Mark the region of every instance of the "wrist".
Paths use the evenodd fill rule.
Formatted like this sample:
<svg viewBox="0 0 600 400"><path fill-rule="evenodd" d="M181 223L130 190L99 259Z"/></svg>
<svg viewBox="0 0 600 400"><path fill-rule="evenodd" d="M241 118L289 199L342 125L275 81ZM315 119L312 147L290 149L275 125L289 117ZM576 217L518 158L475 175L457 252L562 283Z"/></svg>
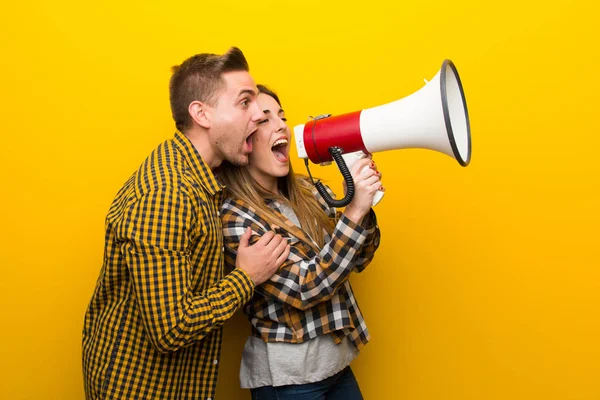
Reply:
<svg viewBox="0 0 600 400"><path fill-rule="evenodd" d="M345 216L350 220L355 223L355 224L360 225L364 217L364 213L362 213L352 208L347 208L344 212Z"/></svg>
<svg viewBox="0 0 600 400"><path fill-rule="evenodd" d="M240 264L242 263L238 263L236 266L236 269L242 272L247 275L250 279L254 281L254 277L251 271L246 268L244 268L246 267Z"/></svg>
<svg viewBox="0 0 600 400"><path fill-rule="evenodd" d="M250 282L252 286L256 286L255 279L255 277L246 270L241 268L237 268L239 271L240 272L247 277Z"/></svg>

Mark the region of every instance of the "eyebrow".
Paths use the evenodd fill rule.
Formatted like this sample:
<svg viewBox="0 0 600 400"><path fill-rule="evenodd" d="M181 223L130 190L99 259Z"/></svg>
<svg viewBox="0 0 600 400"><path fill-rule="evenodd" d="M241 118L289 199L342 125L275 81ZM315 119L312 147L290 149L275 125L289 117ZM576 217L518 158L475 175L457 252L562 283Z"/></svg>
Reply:
<svg viewBox="0 0 600 400"><path fill-rule="evenodd" d="M246 94L248 94L254 96L256 95L256 91L255 91L251 89L244 89L239 92L237 96L238 98Z"/></svg>
<svg viewBox="0 0 600 400"><path fill-rule="evenodd" d="M262 111L264 112L263 113L267 115L271 113L271 110L267 109L266 109ZM277 114L281 114L284 113L284 110L280 108Z"/></svg>

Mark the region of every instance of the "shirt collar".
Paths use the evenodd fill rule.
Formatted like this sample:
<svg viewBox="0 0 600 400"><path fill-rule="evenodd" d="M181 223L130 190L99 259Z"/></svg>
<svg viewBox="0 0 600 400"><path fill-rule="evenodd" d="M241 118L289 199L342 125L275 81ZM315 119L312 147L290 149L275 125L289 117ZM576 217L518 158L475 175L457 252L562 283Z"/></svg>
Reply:
<svg viewBox="0 0 600 400"><path fill-rule="evenodd" d="M219 184L213 172L204 161L195 147L191 142L184 134L177 130L173 141L183 155L185 160L193 172L199 182L207 192L213 195L223 190L223 186Z"/></svg>

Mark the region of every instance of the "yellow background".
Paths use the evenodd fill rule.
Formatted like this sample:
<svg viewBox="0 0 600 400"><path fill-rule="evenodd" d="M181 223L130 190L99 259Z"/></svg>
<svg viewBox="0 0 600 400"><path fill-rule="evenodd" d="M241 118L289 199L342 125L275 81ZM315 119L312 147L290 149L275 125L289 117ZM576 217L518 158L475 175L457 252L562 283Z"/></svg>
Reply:
<svg viewBox="0 0 600 400"><path fill-rule="evenodd" d="M171 66L198 52L223 52L235 44L245 52L255 79L278 90L292 126L306 121L307 116L325 113L339 114L386 103L412 94L437 72L445 57L455 61L465 88L472 123L473 159L467 169L442 154L423 150L399 150L375 154L388 193L377 208L383 239L375 261L364 274L351 278L373 339L353 365L366 399L450 400L481 399L591 400L600 398L600 277L598 255L600 133L597 108L599 104L598 8L592 0L479 2L475 1L315 1L289 2L109 1L96 4L78 1L5 1L0 18L1 235L0 240L0 399L83 399L80 346L83 316L101 266L104 216L118 188L159 142L172 135L167 86ZM226 327L225 349L220 371L217 399L250 398L237 387L239 355L248 330L246 320L238 314ZM339 176L333 166L313 170L338 189ZM296 171L305 170L296 158Z"/></svg>

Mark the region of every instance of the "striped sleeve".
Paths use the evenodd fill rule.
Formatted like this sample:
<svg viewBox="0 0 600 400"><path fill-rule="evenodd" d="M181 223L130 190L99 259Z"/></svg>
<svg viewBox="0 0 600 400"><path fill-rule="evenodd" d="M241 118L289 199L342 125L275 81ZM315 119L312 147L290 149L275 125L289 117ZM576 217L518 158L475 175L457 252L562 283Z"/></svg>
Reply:
<svg viewBox="0 0 600 400"><path fill-rule="evenodd" d="M193 207L187 195L173 188L160 188L145 194L128 207L120 224L119 235L122 242L121 250L124 255L131 278L136 299L146 331L157 350L164 353L177 350L201 339L233 315L236 310L252 296L253 285L249 277L242 271L234 271L204 292L195 293L189 285L192 271L189 251L192 235L204 231L195 225L202 224L203 216L194 215ZM211 266L207 265L196 268L207 268Z"/></svg>

